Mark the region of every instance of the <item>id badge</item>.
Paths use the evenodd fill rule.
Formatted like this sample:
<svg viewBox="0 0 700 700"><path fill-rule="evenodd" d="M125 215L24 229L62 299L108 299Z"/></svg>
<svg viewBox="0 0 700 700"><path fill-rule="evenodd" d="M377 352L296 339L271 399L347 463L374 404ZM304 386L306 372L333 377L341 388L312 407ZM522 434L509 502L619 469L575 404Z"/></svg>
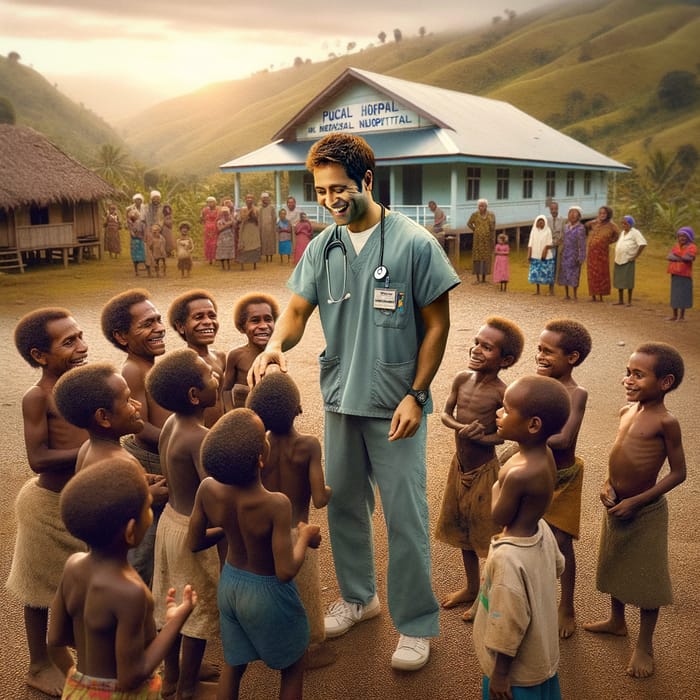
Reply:
<svg viewBox="0 0 700 700"><path fill-rule="evenodd" d="M397 307L397 289L382 288L374 288L374 299L373 308L381 310L395 311Z"/></svg>

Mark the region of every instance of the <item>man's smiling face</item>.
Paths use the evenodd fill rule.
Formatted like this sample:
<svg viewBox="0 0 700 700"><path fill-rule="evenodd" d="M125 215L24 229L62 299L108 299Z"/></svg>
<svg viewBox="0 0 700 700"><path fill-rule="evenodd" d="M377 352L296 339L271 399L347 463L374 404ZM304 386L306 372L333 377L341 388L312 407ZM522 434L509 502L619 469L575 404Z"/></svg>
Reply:
<svg viewBox="0 0 700 700"><path fill-rule="evenodd" d="M357 185L347 174L343 166L338 164L330 164L315 167L313 173L317 202L331 213L336 225L346 225L353 231L362 231L370 228L373 223L370 210L373 202L366 180L362 182L362 190L358 189ZM367 177L371 185L371 174L368 170Z"/></svg>

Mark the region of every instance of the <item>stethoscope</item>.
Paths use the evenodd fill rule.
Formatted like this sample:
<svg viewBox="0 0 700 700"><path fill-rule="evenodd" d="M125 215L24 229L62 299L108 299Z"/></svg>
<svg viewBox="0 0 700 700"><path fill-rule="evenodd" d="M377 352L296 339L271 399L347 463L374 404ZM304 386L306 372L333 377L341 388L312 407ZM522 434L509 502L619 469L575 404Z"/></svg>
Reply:
<svg viewBox="0 0 700 700"><path fill-rule="evenodd" d="M345 245L342 240L339 227L336 225L333 235L331 236L324 249L324 258L328 292L327 304L337 304L343 302L351 297L351 293L346 291L347 285L347 250ZM340 296L336 298L332 295L330 276L329 255L333 249L338 249L343 256L343 284ZM375 269L373 273L374 279L378 281L388 280L388 269L383 263L385 227L385 209L384 205L380 203L381 210L380 223L380 249L379 264Z"/></svg>

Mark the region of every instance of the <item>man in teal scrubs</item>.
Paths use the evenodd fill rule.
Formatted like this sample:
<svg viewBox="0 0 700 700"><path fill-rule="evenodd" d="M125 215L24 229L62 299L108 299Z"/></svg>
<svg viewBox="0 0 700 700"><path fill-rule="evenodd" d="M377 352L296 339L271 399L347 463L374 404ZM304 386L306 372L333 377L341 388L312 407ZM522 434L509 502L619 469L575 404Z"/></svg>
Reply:
<svg viewBox="0 0 700 700"><path fill-rule="evenodd" d="M425 229L400 213L390 212L373 199L375 161L373 151L361 137L340 133L325 137L310 149L306 167L313 173L317 201L332 213L335 222L311 242L287 284L293 294L266 347L251 369L250 381L259 380L271 363L286 371L284 353L300 341L311 313L318 308L327 346L320 356L321 390L324 402L326 479L332 490L328 516L332 549L341 598L331 606L325 618L326 636L335 637L345 633L355 624L379 614L380 606L376 593L372 522L376 486L379 490L388 532L389 562L387 589L389 612L401 638L390 663L399 670L416 670L425 665L429 656L429 638L438 635L438 604L432 591L426 484L426 416L432 409L429 387L443 357L449 329L449 291L460 281L436 239Z"/></svg>

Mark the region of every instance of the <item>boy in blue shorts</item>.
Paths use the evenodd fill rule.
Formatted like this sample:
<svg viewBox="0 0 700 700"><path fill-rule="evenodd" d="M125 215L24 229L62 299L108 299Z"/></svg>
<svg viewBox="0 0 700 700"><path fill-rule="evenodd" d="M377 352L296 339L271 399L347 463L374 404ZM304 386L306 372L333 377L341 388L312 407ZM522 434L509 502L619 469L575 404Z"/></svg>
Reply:
<svg viewBox="0 0 700 700"><path fill-rule="evenodd" d="M303 686L303 657L309 642L309 625L293 579L301 568L307 547L318 547L320 543L319 527L299 521L297 542L292 541L292 507L289 498L281 492L269 492L262 484L260 472L269 453L269 445L261 419L251 409L235 409L222 417L203 440L201 453L204 469L210 475L199 485L190 519L188 542L194 552L212 546L225 536L228 544L227 558L219 582L218 598L222 642L226 664L219 683L219 697L238 698L241 680L249 662L261 659L271 668L281 670L280 699L301 698Z"/></svg>

